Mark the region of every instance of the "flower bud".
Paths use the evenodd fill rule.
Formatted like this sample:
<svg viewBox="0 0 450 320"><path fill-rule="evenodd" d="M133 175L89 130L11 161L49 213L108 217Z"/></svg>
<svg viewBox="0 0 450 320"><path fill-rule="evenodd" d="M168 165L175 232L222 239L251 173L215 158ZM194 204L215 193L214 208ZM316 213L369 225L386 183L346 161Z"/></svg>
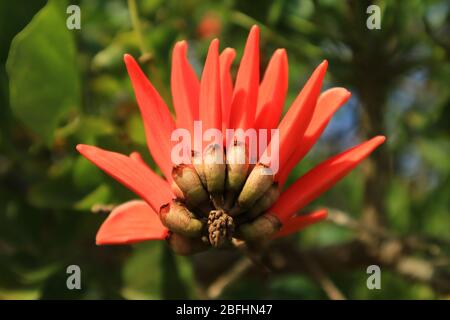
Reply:
<svg viewBox="0 0 450 320"><path fill-rule="evenodd" d="M208 242L203 241L201 237L194 238L186 237L180 234L174 233L170 233L166 240L168 244L175 253L181 255L191 255L203 251L207 250L210 246L209 246Z"/></svg>
<svg viewBox="0 0 450 320"><path fill-rule="evenodd" d="M160 209L160 218L162 222L166 227L172 231L188 237L200 237L203 227L203 223L199 220L195 218L194 214L189 211L182 203L176 200L171 201L173 202L163 205Z"/></svg>
<svg viewBox="0 0 450 320"><path fill-rule="evenodd" d="M191 207L196 207L200 205L209 201L209 197L201 182L199 177L194 167L185 164L181 164L174 167L172 173L173 178L176 183L182 192L187 203Z"/></svg>
<svg viewBox="0 0 450 320"><path fill-rule="evenodd" d="M204 165L202 157L200 152L192 150L192 162L197 172L204 187L206 188L207 184L206 183L206 178L204 172Z"/></svg>
<svg viewBox="0 0 450 320"><path fill-rule="evenodd" d="M238 233L238 237L241 237L243 240L253 242L261 242L270 239L281 227L281 223L278 218L274 215L269 213L265 213L257 218L253 221L248 223L242 224L239 228Z"/></svg>
<svg viewBox="0 0 450 320"><path fill-rule="evenodd" d="M254 204L245 214L247 219L251 220L255 218L268 209L274 204L279 197L280 193L280 191L279 187L277 183L274 183Z"/></svg>
<svg viewBox="0 0 450 320"><path fill-rule="evenodd" d="M175 181L172 181L171 185L171 189L173 193L176 197L176 198L180 199L184 199L184 195L180 188L178 186Z"/></svg>
<svg viewBox="0 0 450 320"><path fill-rule="evenodd" d="M250 208L271 186L274 178L270 168L262 164L258 163L250 173L238 198L238 206L246 210Z"/></svg>
<svg viewBox="0 0 450 320"><path fill-rule="evenodd" d="M241 189L246 180L248 171L249 165L246 153L246 148L244 143L235 140L234 144L227 148L227 168L226 187L227 191L231 191L233 194L238 193Z"/></svg>
<svg viewBox="0 0 450 320"><path fill-rule="evenodd" d="M215 144L207 147L204 156L204 163L203 167L207 185L207 191L211 194L213 198L217 199L223 195L225 184L226 167L224 154L223 149L219 144Z"/></svg>

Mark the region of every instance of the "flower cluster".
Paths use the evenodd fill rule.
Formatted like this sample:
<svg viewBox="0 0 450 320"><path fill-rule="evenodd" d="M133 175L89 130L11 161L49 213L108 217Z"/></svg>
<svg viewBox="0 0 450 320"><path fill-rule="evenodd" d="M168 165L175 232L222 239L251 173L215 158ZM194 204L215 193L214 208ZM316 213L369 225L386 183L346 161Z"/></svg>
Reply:
<svg viewBox="0 0 450 320"><path fill-rule="evenodd" d="M288 81L288 63L285 49L275 50L260 83L259 66L259 29L256 25L250 31L235 81L231 78L230 69L236 54L232 48L226 48L219 54L219 42L216 38L211 42L200 81L187 58L187 43L183 41L177 43L173 49L171 81L175 119L158 93L132 57L126 54L124 58L143 119L149 151L163 174L163 178L150 169L136 151L128 156L85 145L76 146L80 153L114 178L140 196L143 200L134 200L116 207L102 225L97 235L97 244L121 244L149 240L165 240L178 254L191 254L213 247L225 247L234 239L255 243L284 236L324 219L327 213L323 210L301 215L297 213L343 177L385 140L384 136L377 136L323 162L308 172L287 188L283 188L289 173L308 152L318 139L332 116L351 96L345 88L332 88L320 93L328 63L324 61L315 70L286 113L281 119ZM182 128L193 134L195 121L201 121L205 129L211 128L224 132L228 129L277 129L278 172L271 171L258 158L255 164L249 160L249 144L245 141L234 140L225 149L222 143L202 144L198 151L188 144L192 162L175 164L171 157L174 145L172 134L176 128ZM267 150L259 150L262 155Z"/></svg>

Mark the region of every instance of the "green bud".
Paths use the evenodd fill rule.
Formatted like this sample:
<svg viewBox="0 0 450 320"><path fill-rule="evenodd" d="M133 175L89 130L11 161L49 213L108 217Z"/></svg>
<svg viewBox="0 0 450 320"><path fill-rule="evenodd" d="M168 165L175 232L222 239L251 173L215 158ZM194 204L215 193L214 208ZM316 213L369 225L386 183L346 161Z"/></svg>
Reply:
<svg viewBox="0 0 450 320"><path fill-rule="evenodd" d="M201 156L201 153L193 150L192 153L192 162L197 172L204 187L206 188L207 184L206 182L206 178L204 172L204 165L203 160Z"/></svg>
<svg viewBox="0 0 450 320"><path fill-rule="evenodd" d="M176 181L172 181L171 186L172 191L174 194L178 199L184 199L184 195L180 188L178 186L175 182Z"/></svg>
<svg viewBox="0 0 450 320"><path fill-rule="evenodd" d="M227 168L226 187L227 191L230 191L234 194L240 191L246 180L248 171L249 165L246 153L246 148L244 143L235 140L234 144L227 148Z"/></svg>
<svg viewBox="0 0 450 320"><path fill-rule="evenodd" d="M197 207L209 201L209 197L208 194L204 188L198 175L194 167L184 164L173 167L172 175L175 182L178 186L182 192L187 203L191 207Z"/></svg>
<svg viewBox="0 0 450 320"><path fill-rule="evenodd" d="M226 166L225 162L225 158L224 154L223 149L219 144L215 144L207 147L207 148L204 154L204 163L203 167L207 185L208 192L212 195L219 195L223 194L225 185Z"/></svg>
<svg viewBox="0 0 450 320"><path fill-rule="evenodd" d="M279 187L277 183L274 183L254 204L245 214L249 220L251 220L255 218L264 212L268 209L276 202L279 197L280 193L280 191Z"/></svg>
<svg viewBox="0 0 450 320"><path fill-rule="evenodd" d="M238 232L238 237L241 237L243 240L253 242L261 242L270 239L281 227L281 223L277 217L272 214L266 213L256 218L253 222L243 224L239 227Z"/></svg>
<svg viewBox="0 0 450 320"><path fill-rule="evenodd" d="M200 237L203 227L203 223L199 220L195 218L194 214L189 211L182 203L174 199L172 202L162 206L160 210L160 218L162 222L166 227L172 231L188 237Z"/></svg>
<svg viewBox="0 0 450 320"><path fill-rule="evenodd" d="M258 163L250 173L238 198L238 204L242 209L246 210L253 206L256 201L270 188L273 183L274 178L270 168L262 164Z"/></svg>

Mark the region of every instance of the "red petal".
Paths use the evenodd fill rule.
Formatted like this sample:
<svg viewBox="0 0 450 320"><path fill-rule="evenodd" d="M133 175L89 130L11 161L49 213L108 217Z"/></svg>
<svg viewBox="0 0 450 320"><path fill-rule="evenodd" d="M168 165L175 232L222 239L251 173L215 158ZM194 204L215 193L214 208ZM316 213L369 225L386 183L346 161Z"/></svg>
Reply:
<svg viewBox="0 0 450 320"><path fill-rule="evenodd" d="M221 111L220 67L219 62L219 41L215 38L211 43L209 49L201 79L200 90L200 100L199 105L200 119L202 120L203 130L214 128L221 130L222 126Z"/></svg>
<svg viewBox="0 0 450 320"><path fill-rule="evenodd" d="M305 215L294 216L289 219L288 220L274 237L275 238L284 237L296 232L312 224L319 222L327 217L327 210L323 209L309 214Z"/></svg>
<svg viewBox="0 0 450 320"><path fill-rule="evenodd" d="M350 92L343 88L332 88L321 94L319 98L310 123L303 137L294 152L291 156L286 164L279 170L278 181L281 186L285 183L286 179L290 172L296 165L309 151L319 138L326 127L332 116L351 96Z"/></svg>
<svg viewBox="0 0 450 320"><path fill-rule="evenodd" d="M290 217L331 187L348 173L377 147L386 140L384 136L378 136L374 138L333 157L323 162L311 170L299 179L284 192L282 194L278 200L270 210L279 217L282 222L286 221Z"/></svg>
<svg viewBox="0 0 450 320"><path fill-rule="evenodd" d="M230 118L230 128L241 128L245 130L249 128L253 127L254 120L258 95L259 79L259 28L255 24L250 31L246 44L237 75L233 94Z"/></svg>
<svg viewBox="0 0 450 320"><path fill-rule="evenodd" d="M226 48L221 54L219 59L220 67L221 96L222 114L222 127L223 133L229 126L230 115L231 107L231 103L233 92L233 85L232 78L230 73L230 69L233 61L236 55L235 49L230 48Z"/></svg>
<svg viewBox="0 0 450 320"><path fill-rule="evenodd" d="M312 117L320 92L323 80L328 64L325 59L315 70L299 94L278 126L279 132L279 168L283 168L289 158L293 152L298 146ZM271 150L270 145L266 150Z"/></svg>
<svg viewBox="0 0 450 320"><path fill-rule="evenodd" d="M286 95L288 86L288 63L286 51L283 49L277 49L273 55L267 67L263 80L259 89L255 125L256 129L262 128L269 129L276 128L281 116Z"/></svg>
<svg viewBox="0 0 450 320"><path fill-rule="evenodd" d="M194 120L198 120L198 108L200 84L194 70L190 64L186 56L188 48L187 41L181 41L176 43L172 55L171 82L171 88L173 99L174 108L176 113L176 117L177 127L185 128L193 132L193 124Z"/></svg>
<svg viewBox="0 0 450 320"><path fill-rule="evenodd" d="M130 158L134 160L139 161L139 162L147 167L148 167L148 166L144 160L139 152L135 151L130 154Z"/></svg>
<svg viewBox="0 0 450 320"><path fill-rule="evenodd" d="M101 226L96 237L96 245L115 244L126 244L149 240L162 240L166 238L168 234L168 230L161 222L157 213L144 201L134 200L125 203L115 208Z"/></svg>
<svg viewBox="0 0 450 320"><path fill-rule="evenodd" d="M165 176L170 179L173 164L170 157L172 148L171 135L175 127L174 121L166 105L158 93L147 78L133 57L127 54L124 59L134 90L137 102L139 106L143 120L145 128L147 143L148 147L153 158L160 168Z"/></svg>
<svg viewBox="0 0 450 320"><path fill-rule="evenodd" d="M172 197L172 193L169 184L164 180L139 161L118 153L107 151L93 146L83 145L77 145L77 149L81 154L115 179L134 192L149 203L155 211L159 211L160 206L170 201Z"/></svg>

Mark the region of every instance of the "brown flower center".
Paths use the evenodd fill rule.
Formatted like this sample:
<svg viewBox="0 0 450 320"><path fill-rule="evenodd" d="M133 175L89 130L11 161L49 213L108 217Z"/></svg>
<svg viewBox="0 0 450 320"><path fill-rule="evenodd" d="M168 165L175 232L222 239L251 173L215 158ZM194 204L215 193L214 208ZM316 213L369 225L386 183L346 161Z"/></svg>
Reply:
<svg viewBox="0 0 450 320"><path fill-rule="evenodd" d="M209 215L207 224L208 226L208 237L210 242L213 247L220 247L224 246L227 242L231 241L235 228L233 218L226 213L222 210L212 210Z"/></svg>

